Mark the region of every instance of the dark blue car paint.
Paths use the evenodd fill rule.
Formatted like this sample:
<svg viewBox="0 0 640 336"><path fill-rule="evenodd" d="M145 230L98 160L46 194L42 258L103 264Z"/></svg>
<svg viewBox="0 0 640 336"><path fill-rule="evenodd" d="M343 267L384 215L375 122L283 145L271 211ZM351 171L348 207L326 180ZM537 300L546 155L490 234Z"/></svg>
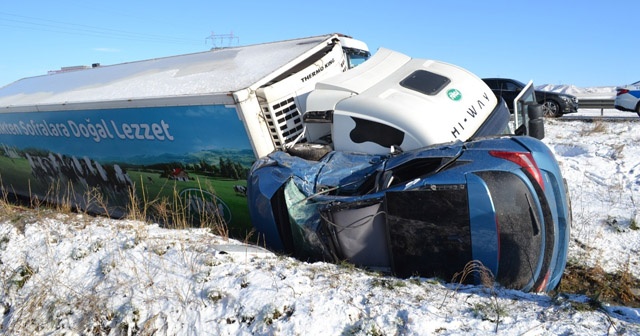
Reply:
<svg viewBox="0 0 640 336"><path fill-rule="evenodd" d="M557 287L565 267L569 234L570 218L567 192L558 164L546 145L534 138L507 136L434 146L390 156L368 155L332 152L319 161L309 161L280 152L275 152L255 163L249 175L248 190L251 217L255 228L271 249L299 256L301 247L305 249L302 257L327 259L327 249L325 245L306 248L322 240L321 234L305 231L310 228L318 232L326 220L321 214L326 209L337 204L355 208L383 202L387 193L417 190L434 190L453 185L464 186L467 197L472 259L479 261L498 278L507 271L500 269L500 225L489 187L480 175L495 172L510 174L527 196L534 228L539 225L540 242L539 249L522 272L531 275L527 282L518 282L515 288L527 291L547 291ZM530 152L542 174L544 186L539 186L523 168L513 162L489 155L490 150ZM301 192L295 203L282 202L285 186ZM384 172L397 174L398 183L386 179ZM299 209L308 214L300 216ZM502 284L514 288L513 284ZM538 245L530 245L536 250Z"/></svg>

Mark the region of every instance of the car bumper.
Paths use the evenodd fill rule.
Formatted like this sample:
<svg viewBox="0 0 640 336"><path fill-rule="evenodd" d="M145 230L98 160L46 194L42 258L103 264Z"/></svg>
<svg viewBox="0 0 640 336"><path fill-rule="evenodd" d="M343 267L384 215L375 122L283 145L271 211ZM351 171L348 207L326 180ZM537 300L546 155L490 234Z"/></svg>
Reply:
<svg viewBox="0 0 640 336"><path fill-rule="evenodd" d="M578 111L579 106L579 102L567 102L565 101L561 106L561 113L564 114L577 113Z"/></svg>
<svg viewBox="0 0 640 336"><path fill-rule="evenodd" d="M623 94L616 97L614 103L614 107L619 110L623 111L632 112L636 112L637 107L640 99L631 94ZM639 93L635 93L635 95L640 95Z"/></svg>

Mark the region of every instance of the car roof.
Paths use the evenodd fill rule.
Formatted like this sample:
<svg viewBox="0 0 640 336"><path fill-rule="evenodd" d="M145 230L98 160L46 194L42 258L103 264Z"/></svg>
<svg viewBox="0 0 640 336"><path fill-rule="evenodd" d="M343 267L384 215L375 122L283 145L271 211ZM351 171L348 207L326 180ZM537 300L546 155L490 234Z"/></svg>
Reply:
<svg viewBox="0 0 640 336"><path fill-rule="evenodd" d="M510 81L518 83L524 85L522 86L526 85L522 82L518 80L511 78L503 78L494 77L490 78L483 78L483 80L488 80L505 81Z"/></svg>

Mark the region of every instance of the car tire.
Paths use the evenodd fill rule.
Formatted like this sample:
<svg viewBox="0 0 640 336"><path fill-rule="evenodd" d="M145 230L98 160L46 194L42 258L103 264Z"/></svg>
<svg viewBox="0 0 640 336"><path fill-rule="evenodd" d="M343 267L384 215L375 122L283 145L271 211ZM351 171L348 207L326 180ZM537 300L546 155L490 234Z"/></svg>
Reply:
<svg viewBox="0 0 640 336"><path fill-rule="evenodd" d="M640 102L636 105L636 109L635 110L639 117L640 117Z"/></svg>
<svg viewBox="0 0 640 336"><path fill-rule="evenodd" d="M542 103L543 115L546 117L555 118L561 116L559 104L553 100L546 100Z"/></svg>

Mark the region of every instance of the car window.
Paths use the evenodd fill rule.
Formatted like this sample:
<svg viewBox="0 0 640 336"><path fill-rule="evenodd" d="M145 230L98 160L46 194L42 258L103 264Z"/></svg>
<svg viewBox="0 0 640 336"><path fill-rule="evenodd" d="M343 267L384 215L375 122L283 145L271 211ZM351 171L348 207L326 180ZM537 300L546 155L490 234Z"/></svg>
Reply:
<svg viewBox="0 0 640 336"><path fill-rule="evenodd" d="M487 85L493 90L498 89L497 81L493 80L484 80Z"/></svg>
<svg viewBox="0 0 640 336"><path fill-rule="evenodd" d="M516 91L520 88L517 85L511 82L504 82L502 88L502 90L507 91Z"/></svg>

